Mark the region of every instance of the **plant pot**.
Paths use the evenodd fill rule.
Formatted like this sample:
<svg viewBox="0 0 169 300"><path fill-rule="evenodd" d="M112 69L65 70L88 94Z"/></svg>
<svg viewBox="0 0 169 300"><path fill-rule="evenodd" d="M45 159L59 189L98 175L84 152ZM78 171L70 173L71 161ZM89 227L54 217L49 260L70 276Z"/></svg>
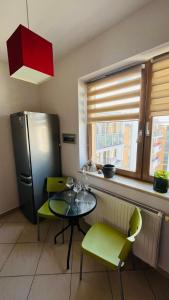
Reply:
<svg viewBox="0 0 169 300"><path fill-rule="evenodd" d="M166 179L158 178L154 177L153 189L158 192L161 193L167 193L168 189L168 180Z"/></svg>
<svg viewBox="0 0 169 300"><path fill-rule="evenodd" d="M112 178L114 176L115 172L116 169L114 165L108 164L106 164L104 165L102 170L105 178Z"/></svg>

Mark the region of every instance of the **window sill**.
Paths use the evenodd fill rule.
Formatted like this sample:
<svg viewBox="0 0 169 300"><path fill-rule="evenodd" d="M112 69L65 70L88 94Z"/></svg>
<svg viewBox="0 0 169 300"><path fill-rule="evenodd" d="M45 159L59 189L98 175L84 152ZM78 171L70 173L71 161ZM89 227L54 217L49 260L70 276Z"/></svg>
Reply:
<svg viewBox="0 0 169 300"><path fill-rule="evenodd" d="M153 186L152 183L149 183L133 179L118 175L116 175L112 178L103 178L105 177L101 174L96 173L98 172L86 172L87 174L88 175L105 181L114 183L115 184L121 185L121 186L130 188L134 190L140 191L144 193L149 194L153 196L167 200L169 200L169 190L168 192L163 194L161 193L159 193L153 190Z"/></svg>

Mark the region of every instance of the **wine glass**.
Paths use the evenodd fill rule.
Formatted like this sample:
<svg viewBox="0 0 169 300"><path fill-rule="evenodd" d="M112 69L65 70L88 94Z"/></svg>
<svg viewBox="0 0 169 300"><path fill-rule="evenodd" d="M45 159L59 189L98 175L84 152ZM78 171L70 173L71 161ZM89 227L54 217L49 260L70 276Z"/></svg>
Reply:
<svg viewBox="0 0 169 300"><path fill-rule="evenodd" d="M87 173L86 175L86 171L87 170L83 169L82 176L81 175L82 189L85 190L83 191L88 190L89 187Z"/></svg>
<svg viewBox="0 0 169 300"><path fill-rule="evenodd" d="M74 185L74 181L72 177L67 177L66 184L66 185L70 190ZM68 196L71 196L72 195L70 191L68 194Z"/></svg>
<svg viewBox="0 0 169 300"><path fill-rule="evenodd" d="M80 182L76 182L74 185L73 191L76 193L76 197L77 195L82 189L82 186ZM77 202L80 201L76 198L75 201Z"/></svg>

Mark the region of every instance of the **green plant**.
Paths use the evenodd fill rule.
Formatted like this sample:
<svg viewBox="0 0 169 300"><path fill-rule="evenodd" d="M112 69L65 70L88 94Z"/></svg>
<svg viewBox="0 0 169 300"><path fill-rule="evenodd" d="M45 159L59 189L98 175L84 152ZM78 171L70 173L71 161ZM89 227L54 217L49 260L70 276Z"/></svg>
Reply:
<svg viewBox="0 0 169 300"><path fill-rule="evenodd" d="M162 170L157 170L156 172L155 170L154 177L156 178L165 179L165 180L169 179L169 172Z"/></svg>

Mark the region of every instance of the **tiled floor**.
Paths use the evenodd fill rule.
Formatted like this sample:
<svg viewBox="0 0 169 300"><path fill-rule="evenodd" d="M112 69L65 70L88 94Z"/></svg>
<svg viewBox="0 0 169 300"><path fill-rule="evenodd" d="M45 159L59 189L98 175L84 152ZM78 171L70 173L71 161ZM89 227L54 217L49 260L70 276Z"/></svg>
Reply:
<svg viewBox="0 0 169 300"><path fill-rule="evenodd" d="M61 222L53 223L47 221L41 222L41 242L37 242L36 235L37 227L29 223L17 209L16 211L0 219L0 300L91 300L120 300L119 282L117 273L106 269L103 265L96 262L88 256L84 258L84 267L83 280L79 282L79 259L81 234L77 231L74 236L73 247L71 254L71 266L70 270L66 270L67 243L69 235L67 232L65 239L65 244L58 243L57 245L53 245L53 236L61 226ZM131 262L127 263L127 267L122 273L122 277L125 296L125 300L169 300L169 280L157 272L136 260L136 270L133 271Z"/></svg>

